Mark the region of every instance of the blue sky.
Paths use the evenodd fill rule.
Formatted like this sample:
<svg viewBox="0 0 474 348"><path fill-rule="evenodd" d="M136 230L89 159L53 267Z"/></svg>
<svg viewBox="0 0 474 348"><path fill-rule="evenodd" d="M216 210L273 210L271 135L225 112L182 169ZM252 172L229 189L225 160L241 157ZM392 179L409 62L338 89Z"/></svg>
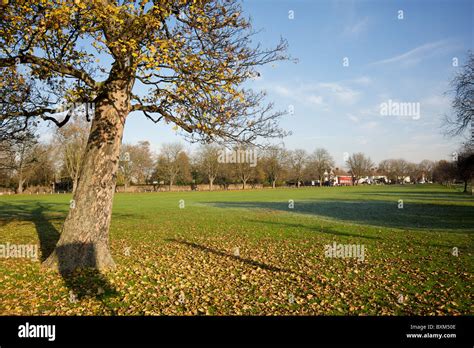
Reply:
<svg viewBox="0 0 474 348"><path fill-rule="evenodd" d="M269 44L281 35L289 41L291 54L299 59L299 64L279 64L277 68L263 69L262 78L254 85L265 89L281 109L294 104L295 115L287 117L282 126L293 131L293 135L284 141L288 148L300 147L309 150L319 147L327 147L338 163L342 163L343 153L359 151L367 153L376 161L393 157L402 157L414 161L447 158L458 145L459 139L451 140L443 137L441 130L443 115L450 112L449 98L443 94L449 89L448 83L459 67L453 67L453 58L458 57L460 67L465 59L467 51L473 47L473 1L468 1L287 1L247 1L246 9L252 16L256 28L266 28L261 40ZM420 118L380 116L380 104L389 100L420 103ZM344 56L348 58L349 66L343 67ZM289 11L294 11L294 20L288 18ZM403 11L403 20L398 19L399 10Z"/></svg>
<svg viewBox="0 0 474 348"><path fill-rule="evenodd" d="M449 82L464 62L468 50L473 48L474 2L469 0L434 0L428 1L376 0L370 1L332 0L247 0L243 2L246 15L252 17L253 27L264 31L254 38L269 47L276 45L281 36L289 41L289 53L300 62L283 62L260 69L261 78L251 83L253 88L268 91L268 101L274 101L277 109L287 110L292 105L295 114L286 116L281 121L281 126L293 134L283 140L288 149L302 148L310 152L319 147L326 147L340 166L343 162L344 153L364 152L377 162L386 158L403 158L412 161L448 159L463 139L449 139L443 136L441 128L443 115L450 112L450 99L443 94L449 89ZM181 135L166 125L155 125L140 114L133 114L128 117L123 142L134 143L141 140L149 140L154 150L158 150L161 142L184 141ZM411 102L420 104L420 118L380 115L380 104L389 100L396 102ZM459 67L452 66L455 56L459 61ZM399 10L403 11L403 19L398 19ZM344 57L348 59L349 65L343 66ZM295 18L288 18L291 10Z"/></svg>

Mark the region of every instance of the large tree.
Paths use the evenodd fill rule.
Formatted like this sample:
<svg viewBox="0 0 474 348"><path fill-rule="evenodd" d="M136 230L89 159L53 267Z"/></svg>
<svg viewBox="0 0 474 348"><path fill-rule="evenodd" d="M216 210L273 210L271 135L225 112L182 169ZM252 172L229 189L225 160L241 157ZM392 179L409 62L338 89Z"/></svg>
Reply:
<svg viewBox="0 0 474 348"><path fill-rule="evenodd" d="M394 159L393 161L394 171L396 178L397 183L399 183L404 184L405 180L409 175L409 164L406 160L402 159Z"/></svg>
<svg viewBox="0 0 474 348"><path fill-rule="evenodd" d="M199 170L204 174L208 181L209 185L209 190L212 191L215 179L216 179L220 172L222 165L219 161L219 157L220 151L224 150L215 145L206 144L201 147L196 155L196 163Z"/></svg>
<svg viewBox="0 0 474 348"><path fill-rule="evenodd" d="M183 176L183 172L183 167L186 167L187 163L187 157L183 158L184 148L182 144L177 142L178 143L169 143L163 144L158 155L157 166L155 174L156 177L168 183L169 189L171 192L172 187L176 182L180 175ZM185 172L184 176L186 176Z"/></svg>
<svg viewBox="0 0 474 348"><path fill-rule="evenodd" d="M450 91L453 97L452 104L453 114L447 117L445 126L447 133L452 136L462 135L470 125L470 134L465 145L466 146L472 149L474 145L474 53L470 51L468 54L467 61L459 73L455 76L451 82L452 90ZM471 177L471 194L474 194L474 175L469 175L464 172L463 179L467 175ZM461 172L464 166L471 167L468 163L463 162L460 168ZM467 183L465 180L465 191L467 191Z"/></svg>
<svg viewBox="0 0 474 348"><path fill-rule="evenodd" d="M140 141L136 144L123 144L122 146L119 164L118 181L126 187L131 183L140 184L146 184L152 175L154 167L153 154L150 148L150 143L147 141Z"/></svg>
<svg viewBox="0 0 474 348"><path fill-rule="evenodd" d="M57 172L57 161L54 155L55 151L54 145L50 143L39 143L33 148L34 163L30 171L27 182L29 186L30 185L42 186L47 188L47 192L51 192L50 189L52 189Z"/></svg>
<svg viewBox="0 0 474 348"><path fill-rule="evenodd" d="M297 188L299 188L303 179L308 159L308 156L305 150L301 149L295 149L289 153L289 160L288 158L289 166L289 178L295 181Z"/></svg>
<svg viewBox="0 0 474 348"><path fill-rule="evenodd" d="M421 174L418 169L413 166L405 160L400 158L401 159L389 159L381 161L378 166L378 171L386 176L393 183L404 183L407 176L413 176L417 177Z"/></svg>
<svg viewBox="0 0 474 348"><path fill-rule="evenodd" d="M466 144L460 150L458 154L456 163L455 168L456 166L456 172L458 179L462 180L464 184L464 188L463 192L467 192L468 182L473 180L474 176L474 145Z"/></svg>
<svg viewBox="0 0 474 348"><path fill-rule="evenodd" d="M346 166L347 166L351 174L353 182L357 184L359 179L370 174L373 167L374 167L374 163L371 161L370 157L368 157L362 153L355 153L350 156L346 162Z"/></svg>
<svg viewBox="0 0 474 348"><path fill-rule="evenodd" d="M418 165L419 169L420 170L422 174L422 178L424 178L426 182L427 181L432 181L433 177L433 172L435 164L433 161L424 159L426 160L422 160Z"/></svg>
<svg viewBox="0 0 474 348"><path fill-rule="evenodd" d="M238 179L242 184L242 189L246 189L247 182L255 177L256 171L256 165L258 161L257 156L257 149L250 147L244 146L240 146L233 149L231 153L235 156L236 163L230 164L224 164L231 167L235 169L234 173ZM255 162L252 161L254 158Z"/></svg>
<svg viewBox="0 0 474 348"><path fill-rule="evenodd" d="M471 129L470 140L474 142L474 58L474 53L469 51L466 63L462 68L459 73L455 76L451 82L452 89L450 91L453 97L452 103L451 105L454 113L447 117L445 127L448 134L453 135L461 135L470 125Z"/></svg>
<svg viewBox="0 0 474 348"><path fill-rule="evenodd" d="M325 175L325 173L329 173L334 166L335 166L335 162L330 154L327 150L323 148L319 148L314 151L309 157L307 171L308 169L308 174L312 177L316 176L319 180L319 186L322 186Z"/></svg>
<svg viewBox="0 0 474 348"><path fill-rule="evenodd" d="M37 148L38 144L36 137L32 135L23 137L23 135L21 140L16 139L14 140L10 139L3 140L3 147L2 163L0 166L11 171L16 182L17 187L16 192L22 195L25 183L33 174L35 165L38 160L37 156L39 152Z"/></svg>
<svg viewBox="0 0 474 348"><path fill-rule="evenodd" d="M414 163L408 162L406 166L406 171L407 175L409 178L411 183L419 183L422 179L424 174L422 170L418 164Z"/></svg>
<svg viewBox="0 0 474 348"><path fill-rule="evenodd" d="M435 164L433 172L433 180L440 183L448 186L453 183L457 175L456 170L456 163L452 162L449 162L445 160L441 160Z"/></svg>
<svg viewBox="0 0 474 348"><path fill-rule="evenodd" d="M398 179L397 178L397 174L395 171L395 164L394 166L395 160L393 159L386 159L379 162L378 167L378 172L386 176L388 180L393 183L394 182L396 183Z"/></svg>
<svg viewBox="0 0 474 348"><path fill-rule="evenodd" d="M94 0L68 1L22 0L3 2L0 14L0 69L31 77L31 82L11 79L17 90L28 90L22 97L9 100L1 109L8 113L9 119L21 118L26 124L35 118L47 119L61 126L70 119L70 111L55 118L59 103L64 103L74 110L79 103L93 103L94 113L85 117L92 120L91 129L83 159L77 188L56 249L45 262L46 266L68 270L84 267L105 268L115 266L109 250L109 229L121 141L127 116L134 111L140 112L154 122L165 121L187 132L191 141L206 141L217 140L254 142L259 137L271 137L284 135L277 125L278 112L272 112L272 105L263 103L264 95L241 87L245 81L255 75L257 66L285 58L286 42L282 41L274 48L268 50L252 44L253 34L248 20L244 18L240 3L234 0L190 0L130 1Z"/></svg>
<svg viewBox="0 0 474 348"><path fill-rule="evenodd" d="M277 180L280 180L284 173L288 160L288 152L283 148L276 146L269 146L265 151L264 155L262 159L262 164L263 170L267 178L271 184L273 189L274 187L275 189Z"/></svg>

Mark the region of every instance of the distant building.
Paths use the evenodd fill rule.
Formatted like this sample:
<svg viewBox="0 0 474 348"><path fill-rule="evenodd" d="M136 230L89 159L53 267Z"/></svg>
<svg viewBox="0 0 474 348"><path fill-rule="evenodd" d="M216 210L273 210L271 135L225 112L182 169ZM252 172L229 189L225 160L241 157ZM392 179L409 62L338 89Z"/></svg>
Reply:
<svg viewBox="0 0 474 348"><path fill-rule="evenodd" d="M339 186L350 186L353 184L352 181L352 177L348 175L337 175L339 176L335 176L335 184Z"/></svg>
<svg viewBox="0 0 474 348"><path fill-rule="evenodd" d="M384 184L389 182L387 177L383 175L373 175L371 176L366 176L359 179L358 179L357 183L360 184L371 184L369 185L376 184Z"/></svg>

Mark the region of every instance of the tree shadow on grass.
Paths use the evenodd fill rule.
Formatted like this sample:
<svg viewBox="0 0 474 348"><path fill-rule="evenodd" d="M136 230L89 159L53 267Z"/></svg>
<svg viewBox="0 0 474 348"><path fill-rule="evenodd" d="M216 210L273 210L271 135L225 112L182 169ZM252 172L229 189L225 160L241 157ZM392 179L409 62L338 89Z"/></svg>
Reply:
<svg viewBox="0 0 474 348"><path fill-rule="evenodd" d="M325 226L322 230L320 226L310 226L302 224L270 221L266 220L267 221L248 219L245 220L254 223L268 224L285 227L294 228L311 230L316 232L321 233L337 236L348 237L361 238L374 240L378 240L383 239L378 236L366 235L344 232L336 231L333 229L326 228Z"/></svg>
<svg viewBox="0 0 474 348"><path fill-rule="evenodd" d="M0 204L0 227L4 226L12 222L32 222L35 226L39 241L39 246L41 253L41 262L43 262L53 251L59 238L60 234L54 225L52 221L63 220L62 214L60 217L47 216L48 213L56 213L60 212L56 210L57 206L63 206L63 204L53 203L39 203L31 204L19 203L18 201L13 204L8 205L4 203Z"/></svg>
<svg viewBox="0 0 474 348"><path fill-rule="evenodd" d="M196 249L205 252L217 255L223 257L230 258L244 263L251 266L267 270L272 272L279 273L283 273L297 277L299 277L309 286L313 286L315 282L321 283L321 281L314 278L309 275L305 272L295 271L274 266L270 265L250 259L243 258L223 251L192 242L172 238L170 239L165 239L165 241L182 244Z"/></svg>
<svg viewBox="0 0 474 348"><path fill-rule="evenodd" d="M35 226L38 236L40 244L41 256L41 262L45 261L49 255L53 252L56 245L58 241L60 236L59 232L49 219L44 215L45 208L42 204L38 204L38 208L34 209L32 212L32 217L31 221L35 224Z"/></svg>
<svg viewBox="0 0 474 348"><path fill-rule="evenodd" d="M56 253L58 257L58 269L66 287L70 290L70 298L71 302L78 301L87 298L95 298L103 302L106 298L114 296L118 294L105 277L99 270L95 269L96 265L96 252L93 244L67 244L57 248ZM3 201L0 205L0 227L14 221L32 222L35 226L39 241L39 246L41 253L41 262L45 261L55 249L57 243L60 237L60 233L52 222L56 220L63 220L67 213L63 208L68 205L57 203L43 203L27 201L22 202L16 201L15 204L5 204ZM85 254L89 254L91 262L86 268L80 270L72 271L68 270L67 265L71 264L70 255L74 255L78 248L85 249ZM51 216L52 213L60 213L59 217Z"/></svg>
<svg viewBox="0 0 474 348"><path fill-rule="evenodd" d="M394 196L398 199L404 199L406 198L420 200L441 201L445 201L466 202L466 203L474 201L471 195L463 194L465 193L454 192L450 193L431 191L416 191L412 192L408 191L379 191L375 192L360 192L356 194L366 196Z"/></svg>
<svg viewBox="0 0 474 348"><path fill-rule="evenodd" d="M390 201L378 201L360 200L354 201L332 200L322 201L295 201L293 209L289 209L287 202L261 202L257 201L235 202L210 202L206 204L222 208L264 209L311 215L330 218L336 220L376 226L406 229L416 228L458 230L464 232L474 231L474 207L468 206L437 204L427 204L411 202L405 202L402 209L398 209L398 200Z"/></svg>
<svg viewBox="0 0 474 348"><path fill-rule="evenodd" d="M95 298L103 302L107 298L115 296L119 294L109 282L105 276L97 269L97 263L96 250L94 244L90 243L83 244L77 243L72 243L56 247L56 253L58 261L58 268L67 288L70 290L70 301L81 300L85 298ZM75 260L73 256L78 254L90 261L83 268L71 271L69 267L72 264L80 263L81 260Z"/></svg>
<svg viewBox="0 0 474 348"><path fill-rule="evenodd" d="M250 259L242 258L242 257L227 253L223 251L198 244L193 242L189 242L184 240L172 239L165 239L165 241L182 244L202 251L225 257L229 257L235 260L243 262L254 267L258 267L269 271L276 272L282 272L291 273L291 271L274 266L263 263Z"/></svg>
<svg viewBox="0 0 474 348"><path fill-rule="evenodd" d="M269 224L283 227L303 229L312 230L318 233L321 233L346 237L359 238L374 240L384 240L390 242L392 242L385 238L377 236L342 232L333 230L325 227L322 231L320 227L314 227L302 224L287 223L283 222L267 221L247 219L245 220L254 223ZM426 239L418 241L410 240L409 243L413 243L420 246L425 247L431 247L449 250L452 250L453 244L449 242L445 242L445 244L434 242L430 239ZM405 239L407 238L401 237Z"/></svg>

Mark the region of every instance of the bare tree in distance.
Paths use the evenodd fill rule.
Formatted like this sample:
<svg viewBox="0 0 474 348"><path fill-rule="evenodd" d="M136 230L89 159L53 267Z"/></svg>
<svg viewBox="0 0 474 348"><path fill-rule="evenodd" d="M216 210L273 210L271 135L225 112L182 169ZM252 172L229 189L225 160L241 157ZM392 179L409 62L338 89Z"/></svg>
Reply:
<svg viewBox="0 0 474 348"><path fill-rule="evenodd" d="M425 181L431 182L433 179L433 172L435 164L433 161L424 159L426 160L422 160L418 165L420 169L421 173L422 172L425 179Z"/></svg>
<svg viewBox="0 0 474 348"><path fill-rule="evenodd" d="M90 131L90 122L87 122L85 118L77 117L78 116L72 118L72 120L63 127L59 128L55 134L55 139L58 145L58 148L63 159L64 167L67 174L72 181L72 193L75 193L79 179L80 172L82 161L86 147L89 133Z"/></svg>
<svg viewBox="0 0 474 348"><path fill-rule="evenodd" d="M353 182L357 185L359 179L370 174L374 164L369 157L360 152L359 153L355 153L350 156L346 162L346 165L350 172L352 177Z"/></svg>
<svg viewBox="0 0 474 348"><path fill-rule="evenodd" d="M336 165L333 159L328 150L322 148L318 148L309 156L308 163L308 173L312 178L314 174L319 180L319 186L322 186L323 181L325 172L329 173L331 169Z"/></svg>
<svg viewBox="0 0 474 348"><path fill-rule="evenodd" d="M8 149L6 165L10 167L14 172L16 177L17 187L16 192L21 195L23 192L25 182L29 177L37 160L35 148L38 143L36 137L30 135L30 136L24 138L20 141L14 141Z"/></svg>
<svg viewBox="0 0 474 348"><path fill-rule="evenodd" d="M455 76L451 82L452 89L450 93L454 97L451 104L454 114L446 117L444 126L446 131L446 134L452 136L460 136L470 125L471 129L465 145L471 148L474 147L474 52L468 51L467 60L459 73ZM471 175L471 194L474 194L474 176ZM465 182L465 191L467 191L467 182ZM462 167L466 166L465 162ZM467 165L468 169L471 166ZM465 177L466 173L462 176Z"/></svg>
<svg viewBox="0 0 474 348"><path fill-rule="evenodd" d="M150 149L150 143L147 141L140 141L136 144L122 144L121 155L119 161L118 182L127 188L131 183L138 184L146 184L153 172L154 168L154 161L153 159L154 155Z"/></svg>
<svg viewBox="0 0 474 348"><path fill-rule="evenodd" d="M457 136L463 133L469 126L471 127L470 142L474 142L474 77L474 52L468 52L467 60L461 71L455 76L451 82L452 90L449 92L454 96L451 104L454 114L445 118L445 127L447 135Z"/></svg>
<svg viewBox="0 0 474 348"><path fill-rule="evenodd" d="M172 187L175 183L178 176L180 172L181 167L180 162L180 155L184 150L184 146L180 143L176 142L174 143L168 143L162 144L158 157L157 163L156 174L158 178L163 178L168 184L169 189L171 192Z"/></svg>
<svg viewBox="0 0 474 348"><path fill-rule="evenodd" d="M290 178L296 182L297 189L299 188L304 177L307 162L308 158L308 155L306 151L302 149L297 149L289 152L289 174Z"/></svg>
<svg viewBox="0 0 474 348"><path fill-rule="evenodd" d="M197 165L200 170L206 177L208 181L209 185L209 190L212 191L215 180L219 174L222 165L219 161L219 153L224 150L216 145L207 144L201 146L196 156Z"/></svg>
<svg viewBox="0 0 474 348"><path fill-rule="evenodd" d="M283 148L276 146L271 146L266 149L263 156L262 160L263 170L267 178L271 184L272 188L276 188L276 182L282 178L285 173L286 166L288 165L289 155L288 151Z"/></svg>

